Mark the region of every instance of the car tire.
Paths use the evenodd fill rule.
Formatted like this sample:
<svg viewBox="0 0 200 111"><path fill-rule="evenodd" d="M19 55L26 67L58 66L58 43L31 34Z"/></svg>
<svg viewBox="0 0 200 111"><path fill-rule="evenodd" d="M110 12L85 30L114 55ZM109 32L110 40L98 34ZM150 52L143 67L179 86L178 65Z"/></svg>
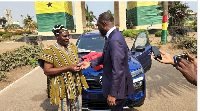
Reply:
<svg viewBox="0 0 200 111"><path fill-rule="evenodd" d="M144 100L134 105L127 106L130 108L143 106L142 105L144 104Z"/></svg>
<svg viewBox="0 0 200 111"><path fill-rule="evenodd" d="M143 101L139 103L134 106L135 107L139 107L143 105L144 103L144 101Z"/></svg>

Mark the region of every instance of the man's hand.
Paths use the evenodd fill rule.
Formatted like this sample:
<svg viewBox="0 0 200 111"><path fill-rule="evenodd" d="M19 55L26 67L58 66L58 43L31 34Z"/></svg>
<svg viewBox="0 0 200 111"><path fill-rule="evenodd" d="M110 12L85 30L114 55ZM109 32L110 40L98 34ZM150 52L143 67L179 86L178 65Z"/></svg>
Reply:
<svg viewBox="0 0 200 111"><path fill-rule="evenodd" d="M85 69L89 67L90 66L90 62L82 61L84 62L79 63L81 69Z"/></svg>
<svg viewBox="0 0 200 111"><path fill-rule="evenodd" d="M193 63L196 69L197 69L197 58L196 58L189 54L189 52L186 52L187 55L189 59L189 61Z"/></svg>
<svg viewBox="0 0 200 111"><path fill-rule="evenodd" d="M70 66L69 64L69 69L73 72L77 72L81 70L81 68L76 65L78 64L71 64Z"/></svg>
<svg viewBox="0 0 200 111"><path fill-rule="evenodd" d="M159 50L160 53L162 57L162 59L161 61L158 57L157 59L159 62L167 64L173 64L174 66L174 61L173 57L169 56L171 55ZM155 57L152 51L152 57L155 58Z"/></svg>
<svg viewBox="0 0 200 111"><path fill-rule="evenodd" d="M193 63L186 60L182 58L180 58L180 62L179 62L177 67L176 67L183 75L190 83L196 86L197 86L197 69L196 69L194 64Z"/></svg>
<svg viewBox="0 0 200 111"><path fill-rule="evenodd" d="M116 105L115 101L116 99L117 98L110 96L112 95L108 95L107 102L109 106L112 105Z"/></svg>

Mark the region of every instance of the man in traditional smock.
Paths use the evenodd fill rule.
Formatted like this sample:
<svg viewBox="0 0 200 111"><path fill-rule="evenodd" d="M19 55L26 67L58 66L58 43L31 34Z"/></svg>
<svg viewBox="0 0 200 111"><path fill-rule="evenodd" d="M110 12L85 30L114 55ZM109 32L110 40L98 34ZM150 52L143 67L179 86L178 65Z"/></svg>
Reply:
<svg viewBox="0 0 200 111"><path fill-rule="evenodd" d="M68 30L62 25L55 25L53 28L52 32L53 32L57 40L57 42L45 49L42 54L38 60L39 64L43 69L45 75L47 75L47 88L48 96L52 105L59 105L59 109L57 110L66 111L70 111L74 109L77 110L75 111L81 110L82 104L81 93L83 89L87 89L88 85L80 68L81 67L76 64L79 64L79 61L77 53L77 47L72 43L68 40L70 39Z"/></svg>

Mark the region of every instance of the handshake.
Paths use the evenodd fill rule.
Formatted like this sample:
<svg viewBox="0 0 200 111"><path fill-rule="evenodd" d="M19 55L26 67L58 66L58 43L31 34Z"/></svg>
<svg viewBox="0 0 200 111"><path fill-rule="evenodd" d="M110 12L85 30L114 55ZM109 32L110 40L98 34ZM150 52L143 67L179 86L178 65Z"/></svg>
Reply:
<svg viewBox="0 0 200 111"><path fill-rule="evenodd" d="M88 68L90 66L90 62L89 62L84 61L78 64L73 64L69 66L71 70L71 71L76 72L80 71L80 70Z"/></svg>

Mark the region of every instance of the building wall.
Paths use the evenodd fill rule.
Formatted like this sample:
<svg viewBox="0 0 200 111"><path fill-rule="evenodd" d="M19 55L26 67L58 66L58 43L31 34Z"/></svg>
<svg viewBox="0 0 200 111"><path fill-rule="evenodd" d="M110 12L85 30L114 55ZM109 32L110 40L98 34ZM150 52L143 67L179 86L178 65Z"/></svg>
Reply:
<svg viewBox="0 0 200 111"><path fill-rule="evenodd" d="M156 9L158 6L158 1L128 1L127 4L127 21L129 24L132 23L134 27L140 26L141 27L146 26L144 27L148 26L152 25L150 24L158 26L160 24L161 26L158 27L161 27L162 29L162 16L159 16L158 14L160 11Z"/></svg>

